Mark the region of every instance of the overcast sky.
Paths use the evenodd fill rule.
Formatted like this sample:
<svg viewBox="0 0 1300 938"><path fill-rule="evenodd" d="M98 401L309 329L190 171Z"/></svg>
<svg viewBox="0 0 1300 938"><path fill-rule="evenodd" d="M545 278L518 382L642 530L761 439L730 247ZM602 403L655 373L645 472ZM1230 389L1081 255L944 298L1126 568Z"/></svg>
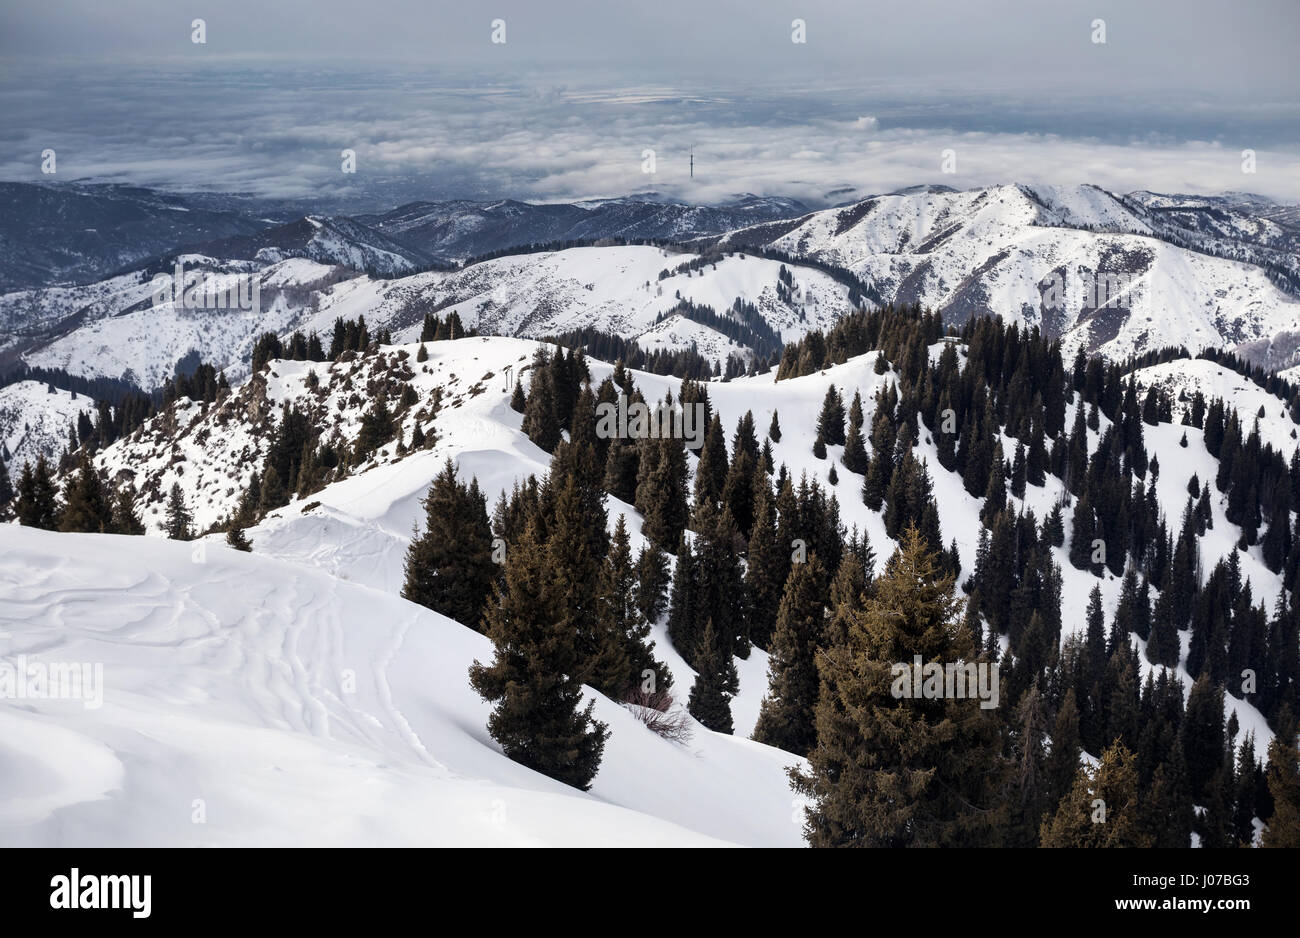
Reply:
<svg viewBox="0 0 1300 938"><path fill-rule="evenodd" d="M963 187L1001 181L1094 182L1111 188L1192 191L1248 190L1300 199L1300 3L1295 0L1053 0L909 0L905 2L716 0L470 2L453 4L413 0L44 0L0 9L0 179L39 179L39 151L59 152L59 178L117 179L147 184L238 189L293 197L327 192L384 199L418 196L565 198L621 194L646 189L704 200L748 190L818 200L840 187L863 193L928 181ZM340 174L339 151L356 150L358 173ZM1256 150L1256 173L1242 174L1241 150ZM205 19L206 44L191 42L191 20ZM956 155L956 173L941 174L941 152ZM493 19L505 20L505 43L492 43ZM804 21L807 42L791 42L794 19ZM646 148L656 151L656 173L643 173ZM698 178L690 181L686 156L695 146Z"/></svg>

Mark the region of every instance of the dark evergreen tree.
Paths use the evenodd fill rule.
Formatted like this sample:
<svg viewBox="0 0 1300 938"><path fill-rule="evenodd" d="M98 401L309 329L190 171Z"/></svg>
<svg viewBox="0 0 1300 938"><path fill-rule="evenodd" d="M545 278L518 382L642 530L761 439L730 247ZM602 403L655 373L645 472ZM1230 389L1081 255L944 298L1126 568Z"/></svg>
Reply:
<svg viewBox="0 0 1300 938"><path fill-rule="evenodd" d="M697 663L697 675L689 695L688 711L707 728L716 732L730 734L734 731L730 705L731 694L729 687L734 686L734 662L721 648L717 633L710 619L705 625L701 635Z"/></svg>
<svg viewBox="0 0 1300 938"><path fill-rule="evenodd" d="M495 645L494 659L488 666L476 661L469 671L471 684L481 697L495 705L487 728L509 758L578 789L586 790L597 773L608 733L607 726L593 718L594 699L582 707L583 688L576 676L581 666L576 637L565 622L550 565L551 557L539 535L537 517L507 553L503 585L499 586L486 612L487 633Z"/></svg>
<svg viewBox="0 0 1300 938"><path fill-rule="evenodd" d="M100 478L88 453L83 450L79 458L77 471L68 480L65 488L64 503L58 530L68 532L101 533L115 533L112 498L111 494Z"/></svg>
<svg viewBox="0 0 1300 938"><path fill-rule="evenodd" d="M791 771L796 790L814 801L806 812L805 835L813 846L977 845L998 843L1005 828L1005 812L999 796L1004 772L1000 729L992 716L971 699L901 699L894 694L893 662L910 663L917 654L925 661L976 661L969 631L961 626L960 607L951 576L940 576L938 556L927 551L919 532L909 527L882 577L876 580L862 614L849 626L847 643L827 649L820 660L821 689L817 709L817 746L810 752L808 771Z"/></svg>
<svg viewBox="0 0 1300 938"><path fill-rule="evenodd" d="M469 485L459 482L454 464L449 459L431 483L422 503L425 514L424 531L412 540L405 557L403 597L447 616L473 629L483 631L482 616L498 571L493 559L493 536L486 509L486 500L479 490L476 479Z"/></svg>
<svg viewBox="0 0 1300 938"><path fill-rule="evenodd" d="M55 531L59 525L59 507L52 473L44 455L40 454L34 467L31 463L25 463L20 476L17 498L14 505L17 518L22 525Z"/></svg>
<svg viewBox="0 0 1300 938"><path fill-rule="evenodd" d="M823 631L824 609L820 586L825 574L817 557L813 554L806 563L794 565L784 588L770 651L768 692L763 700L753 736L755 740L805 756L816 743L815 711L819 685L816 655Z"/></svg>
<svg viewBox="0 0 1300 938"><path fill-rule="evenodd" d="M178 482L171 487L166 508L165 533L168 538L185 541L193 539L194 535L192 528L192 517L187 507L181 487Z"/></svg>

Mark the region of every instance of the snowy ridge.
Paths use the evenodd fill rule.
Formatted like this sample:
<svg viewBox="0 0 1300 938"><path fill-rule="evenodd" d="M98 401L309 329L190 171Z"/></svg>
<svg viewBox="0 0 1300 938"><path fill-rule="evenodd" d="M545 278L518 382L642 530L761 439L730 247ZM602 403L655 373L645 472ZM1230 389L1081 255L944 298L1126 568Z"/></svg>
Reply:
<svg viewBox="0 0 1300 938"><path fill-rule="evenodd" d="M1138 385L1143 391L1154 385L1168 391L1174 403L1174 417L1176 422L1190 409L1192 396L1199 390L1207 402L1218 398L1238 413L1247 432L1258 424L1261 442L1270 445L1288 459L1297 446L1300 432L1288 414L1286 403L1236 372L1204 359L1172 361L1140 369L1133 374ZM1257 416L1262 409L1264 416Z"/></svg>
<svg viewBox="0 0 1300 938"><path fill-rule="evenodd" d="M722 363L732 352L744 358L751 353L711 328L692 324L673 337L654 322L686 300L725 316L737 297L755 306L763 319L787 342L829 325L850 309L846 287L817 270L793 267L796 293L783 298L779 286L780 262L734 254L692 271L658 277L696 259L699 255L630 245L506 256L451 272L429 272L393 279L343 275L342 269L302 258L284 259L255 272L261 288L261 314L253 317L240 310L185 310L168 303L153 307L151 279L142 272L93 286L0 296L0 319L20 320L31 302L40 303L45 323L76 316L74 327L22 356L31 365L64 369L88 377L123 377L150 389L173 377L175 362L193 349L233 379L245 375L254 342L264 332L318 331L327 343L336 318L365 317L371 329L389 328L400 342L417 340L424 314L457 312L465 326L494 334L540 338L583 327L613 332L629 340L649 334L649 347L684 346L694 339L700 353ZM249 261L202 269L205 289L228 289L254 266Z"/></svg>
<svg viewBox="0 0 1300 938"><path fill-rule="evenodd" d="M304 567L226 549L147 538L55 534L14 527L0 544L0 648L6 658L102 664L102 706L87 708L83 700L29 700L0 707L0 733L9 768L0 779L0 846L278 846L378 845L405 846L639 846L798 845L801 837L783 770L797 758L752 742L702 731L684 747L646 731L625 709L597 694L595 714L613 730L595 786L586 794L533 772L503 757L484 729L489 708L470 688L465 675L472 661L491 657L490 640L427 609Z"/></svg>
<svg viewBox="0 0 1300 938"><path fill-rule="evenodd" d="M42 454L53 464L69 443L69 429L80 414L95 411L95 401L83 395L76 395L61 389L50 390L44 382L26 380L0 388L0 455L4 455L11 478L15 483L24 463L35 463Z"/></svg>
<svg viewBox="0 0 1300 938"><path fill-rule="evenodd" d="M522 478L544 472L550 458L519 431L520 415L511 410L503 374L507 364L517 372L530 361L536 343L498 337L427 343L428 362L414 363L417 346L384 349L357 362L326 366L302 362L272 362L266 385L266 409L290 399L332 415L326 427L353 439L364 402L338 408L344 382L359 388L380 374L391 374L403 353L421 404L442 388L442 409L420 427L438 438L433 448L398 459L393 442L381 449L372 467L275 511L248 532L257 549L393 593L400 591L403 555L422 516L418 500L447 457L454 459L463 478L477 477L490 500ZM783 416L783 440L772 444L775 465L786 464L796 479L804 472L824 485L832 463L839 473L838 497L843 524L868 532L881 564L891 549L881 513L866 508L859 495L860 479L837 463L843 447L829 446L825 462L812 456L816 413L831 383L847 398L860 391L868 426L873 416L875 390L894 380L892 372L875 375L873 352L815 374L780 382L771 374L709 384L710 399L728 431L750 410L758 427L767 427L774 410ZM97 458L111 476L131 466L137 473L137 487L152 494L145 520L157 531L162 525L162 494L177 480L188 490L197 524L210 523L232 511L262 452L255 433L233 420L221 427L221 410L195 420L197 406L189 406L174 444L152 423L136 438L117 442ZM1180 518L1191 475L1212 480L1218 464L1205 448L1202 431L1175 423L1145 428L1147 451L1162 464L1157 489L1166 516ZM974 568L982 502L967 493L959 476L940 467L933 441L923 432L914 453L929 464L945 542L956 541L966 573ZM1055 549L1064 577L1062 612L1064 635L1083 627L1089 592L1099 584L1109 618L1118 603L1120 580L1109 573L1101 580L1071 566L1062 547ZM1244 420L1266 401L1281 403L1245 379L1210 362L1203 362L1202 391L1245 407ZM1223 495L1215 491L1212 500L1214 526L1200 542L1205 570L1235 549L1241 530L1226 520ZM1243 578L1250 580L1256 601L1271 607L1282 587L1281 578L1264 567L1258 545L1239 555ZM1032 509L1041 521L1065 492L1060 480L1050 474L1042 488L1030 486L1024 499L1010 498L1012 506ZM638 386L651 401L681 390L678 378L632 372ZM1252 705L1231 699L1242 727L1266 741L1272 733ZM756 717L761 690L753 697L744 685L736 706L737 732L744 732L748 710ZM609 499L611 526L620 512L626 515L636 548L640 542L640 518L630 507ZM1295 446L1288 426L1267 424L1275 447ZM1163 381L1171 369L1162 365L1137 372L1138 384ZM613 372L609 364L588 360L594 384ZM404 440L411 437L419 405L400 418ZM321 391L307 391L306 374L317 370ZM1109 423L1103 414L1099 431L1089 431L1093 448ZM247 401L240 397L227 413L247 413ZM1004 450L1012 452L1015 441L1003 436ZM206 446L193 442L207 430Z"/></svg>
<svg viewBox="0 0 1300 938"><path fill-rule="evenodd" d="M144 494L180 482L201 525L233 509L243 471L260 463L259 422L287 399L328 418L325 432L352 439L374 386L396 400L405 384L416 390L417 404L397 415L404 440L419 423L437 442L400 458L392 442L358 472L273 512L247 532L255 553L230 552L215 534L195 543L8 529L0 553L0 618L8 621L0 652L104 663L105 705L92 711L71 700L0 709L6 744L24 754L28 769L0 779L0 844L76 843L711 844L800 844L797 804L783 772L796 758L747 740L766 689L766 655L757 650L739 665L740 694L732 703L737 737L718 736L699 727L686 747L654 737L617 705L598 696L596 715L614 731L591 794L580 794L506 760L483 729L488 709L467 685L466 668L489 653L486 637L399 598L404 553L423 518L418 500L448 457L465 480L474 476L491 499L550 460L520 432L520 415L510 408L506 366L520 372L537 346L529 340L486 337L427 343L428 361L416 362L417 345L386 347L335 365L278 361L215 407L181 403L97 457L110 474L131 470ZM830 445L825 462L812 456L813 415L832 383L847 397L860 391L870 422L875 391L895 381L892 370L878 375L872 352L821 372L777 383L772 374L709 384L710 398L728 431L749 410L762 428L778 410L785 429L773 459L824 483L842 448ZM1162 464L1156 491L1167 515L1179 514L1192 473L1211 479L1216 467L1199 430L1174 423L1145 428L1148 453ZM928 463L945 541L956 541L965 572L973 568L981 503L938 463L933 441L923 431L914 452ZM1075 570L1060 549L1064 635L1083 629L1089 592L1099 585L1109 621L1118 601L1120 579ZM882 518L858 498L859 477L840 468L841 520L868 533L881 563L891 549ZM1202 362L1197 386L1249 407L1261 391L1218 365ZM1235 549L1239 534L1214 492L1214 525L1200 543L1204 568ZM1271 604L1282 587L1254 546L1238 558L1257 601ZM1229 695L1225 706L1263 750L1272 734L1256 708ZM1012 504L1044 517L1063 489L1051 475ZM693 678L659 622L652 636L681 689ZM673 377L632 373L649 400L681 387ZM624 515L636 550L642 542L638 513L610 498L610 525ZM1162 365L1138 372L1139 384L1164 381L1172 369ZM594 383L613 372L604 362L588 361ZM207 824L191 824L195 798L204 800ZM1089 435L1094 447L1107 423Z"/></svg>
<svg viewBox="0 0 1300 938"><path fill-rule="evenodd" d="M1163 345L1182 344L1195 351L1208 346L1228 348L1276 336L1300 324L1300 300L1281 291L1244 247L1240 261L1179 247L1171 238L1194 242L1191 234L1174 232L1136 200L1126 200L1093 186L1039 186L1008 185L960 192L924 190L875 197L848 207L812 213L795 226L756 226L723 236L722 245L761 245L849 269L897 302L916 302L943 312L947 321L958 322L991 312L1009 321L1041 326L1048 335L1061 336L1067 353L1081 347L1119 360ZM1083 288L1099 271L1123 275L1136 283L1119 310L1095 310ZM1055 275L1068 291L1063 303L1045 307L1043 283ZM1242 245L1268 232L1240 231Z"/></svg>

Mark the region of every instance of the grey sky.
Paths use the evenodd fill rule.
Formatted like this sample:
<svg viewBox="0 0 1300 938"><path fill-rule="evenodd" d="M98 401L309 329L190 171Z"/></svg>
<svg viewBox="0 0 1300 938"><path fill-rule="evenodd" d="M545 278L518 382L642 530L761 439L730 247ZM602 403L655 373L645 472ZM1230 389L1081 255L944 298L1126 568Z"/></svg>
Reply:
<svg viewBox="0 0 1300 938"><path fill-rule="evenodd" d="M0 8L0 179L40 179L34 154L53 146L60 154L60 178L102 178L149 184L224 187L295 197L325 192L387 201L408 195L555 198L620 194L647 188L703 200L745 190L816 199L840 185L867 192L926 181L965 186L1004 181L1095 182L1112 188L1214 191L1233 187L1300 199L1300 3L1295 0L988 0L836 0L677 0L450 3L401 0L44 0ZM337 155L345 146L358 152L359 173L341 179ZM959 154L955 178L940 178L938 153L951 147ZM684 151L694 144L700 159L696 181L682 177ZM1247 147L1259 151L1258 174L1242 176L1239 153ZM641 173L641 152L649 146L661 157L654 177ZM191 19L206 20L207 44L190 42ZM806 21L807 43L791 43L791 20ZM506 20L506 44L491 43L491 21ZM1095 19L1105 20L1106 43L1093 43Z"/></svg>
<svg viewBox="0 0 1300 938"><path fill-rule="evenodd" d="M1255 96L1300 90L1300 69L1294 49L1300 34L1300 5L1292 0L913 0L898 2L827 0L635 0L498 0L454 3L407 0L44 0L38 3L6 3L0 17L0 55L137 57L245 55L408 59L427 63L491 68L523 66L564 70L591 67L635 68L659 79L706 73L773 77L787 68L796 81L815 76L944 79L997 83L1047 82L1076 87L1127 87L1130 92L1173 88ZM196 16L207 20L208 45L198 49L189 42L189 22ZM794 18L807 22L808 42L800 47L789 40ZM505 46L489 42L491 19L507 21ZM1098 18L1106 21L1106 44L1093 44L1091 23Z"/></svg>

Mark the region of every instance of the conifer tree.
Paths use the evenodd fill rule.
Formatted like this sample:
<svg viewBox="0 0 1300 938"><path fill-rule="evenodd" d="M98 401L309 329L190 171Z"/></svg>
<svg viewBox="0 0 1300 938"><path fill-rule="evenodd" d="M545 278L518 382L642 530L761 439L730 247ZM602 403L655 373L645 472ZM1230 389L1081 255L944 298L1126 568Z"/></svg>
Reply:
<svg viewBox="0 0 1300 938"><path fill-rule="evenodd" d="M355 445L357 461L361 462L393 438L396 428L384 394L381 392L375 398L371 407L363 416Z"/></svg>
<svg viewBox="0 0 1300 938"><path fill-rule="evenodd" d="M1039 824L1048 804L1048 782L1046 768L1046 752L1047 718L1045 704L1036 678L1028 690L1023 694L1015 714L1012 778L1013 798L1010 805L1008 846L1036 846Z"/></svg>
<svg viewBox="0 0 1300 938"><path fill-rule="evenodd" d="M696 513L695 525L697 533L694 560L691 570L694 581L692 588L693 602L689 613L694 621L691 631L695 636L696 646L679 644L670 618L670 636L681 654L694 666L700 634L706 621L712 621L717 634L718 648L729 659L734 653L747 658L749 646L746 617L744 581L739 552L745 543L732 518L729 509L724 506L721 510L705 502ZM733 695L738 688L732 684L728 689Z"/></svg>
<svg viewBox="0 0 1300 938"><path fill-rule="evenodd" d="M687 525L687 479L686 450L681 439L640 440L637 485L635 495L635 506L644 516L642 531L649 541L662 550L675 550L680 535Z"/></svg>
<svg viewBox="0 0 1300 938"><path fill-rule="evenodd" d="M606 630L623 645L619 658L626 662L625 676L620 686L611 682L621 700L634 686L650 684L650 692L665 691L671 686L672 677L666 666L653 657L654 642L649 639L651 624L642 614L638 604L637 573L632 561L629 537L624 516L619 514L609 550L604 562L600 579L601 614Z"/></svg>
<svg viewBox="0 0 1300 938"><path fill-rule="evenodd" d="M225 539L228 546L236 550L247 552L252 552L252 545L246 536L242 528L232 526L228 531Z"/></svg>
<svg viewBox="0 0 1300 938"><path fill-rule="evenodd" d="M287 504L289 499L287 490L283 484L275 466L269 464L261 478L261 484L258 502L258 510L263 513Z"/></svg>
<svg viewBox="0 0 1300 938"><path fill-rule="evenodd" d="M1069 554L1070 563L1077 569L1086 570L1094 569L1093 558L1095 533L1095 517L1092 505L1086 492L1077 499L1073 516Z"/></svg>
<svg viewBox="0 0 1300 938"><path fill-rule="evenodd" d="M0 453L0 512L14 499L14 492L13 487L6 464L3 453Z"/></svg>
<svg viewBox="0 0 1300 938"><path fill-rule="evenodd" d="M83 450L79 458L77 471L68 481L65 488L64 505L60 520L59 530L67 532L102 533L115 533L111 494L101 480L87 452Z"/></svg>
<svg viewBox="0 0 1300 938"><path fill-rule="evenodd" d="M553 451L560 440L562 427L557 400L557 390L554 385L550 360L543 348L538 348L530 369L530 384L523 414L521 429L535 444L548 453Z"/></svg>
<svg viewBox="0 0 1300 938"><path fill-rule="evenodd" d="M1136 756L1117 740L1102 753L1100 765L1094 770L1081 766L1071 788L1053 814L1043 821L1040 833L1040 844L1044 847L1147 847L1155 845L1141 824Z"/></svg>
<svg viewBox="0 0 1300 938"><path fill-rule="evenodd" d="M853 473L863 474L867 471L869 457L866 451L862 430L864 418L860 392L855 392L849 413L849 425L842 460L844 466Z"/></svg>
<svg viewBox="0 0 1300 938"><path fill-rule="evenodd" d="M679 539L675 560L667 623L668 636L672 645L689 663L699 642L696 618L696 559L691 543L684 532Z"/></svg>
<svg viewBox="0 0 1300 938"><path fill-rule="evenodd" d="M722 650L713 624L710 619L704 626L697 656L697 675L689 695L688 711L707 728L716 732L730 734L734 731L730 705L731 693L728 688L735 685L735 666L729 655Z"/></svg>
<svg viewBox="0 0 1300 938"><path fill-rule="evenodd" d="M843 445L845 441L844 421L845 417L843 402L835 386L831 385L827 390L817 424L817 438L821 440L827 445Z"/></svg>
<svg viewBox="0 0 1300 938"><path fill-rule="evenodd" d="M637 582L636 587L636 597L638 608L645 619L650 622L656 622L665 609L668 585L671 580L667 558L664 552L647 543L638 556L636 567Z"/></svg>
<svg viewBox="0 0 1300 938"><path fill-rule="evenodd" d="M576 677L580 666L576 637L565 625L550 566L550 559L538 531L538 519L534 517L506 557L504 583L499 586L486 612L487 633L495 645L493 662L487 665L476 661L470 670L470 683L479 695L495 705L487 728L509 758L578 789L587 790L598 770L608 733L607 725L593 719L594 699L582 707L583 687Z"/></svg>
<svg viewBox="0 0 1300 938"><path fill-rule="evenodd" d="M1184 718L1180 729L1182 746L1186 761L1190 791L1194 800L1203 805L1211 783L1222 766L1227 752L1225 748L1224 703L1222 685L1213 684L1207 675L1202 674L1193 684L1189 694Z"/></svg>
<svg viewBox="0 0 1300 938"><path fill-rule="evenodd" d="M60 512L51 471L44 454L40 454L34 467L30 462L24 464L18 487L18 496L15 502L15 511L20 524L48 530L58 529Z"/></svg>
<svg viewBox="0 0 1300 938"><path fill-rule="evenodd" d="M1300 752L1297 748L1294 729L1288 717L1281 732L1276 734L1268 749L1267 788L1273 804L1273 810L1261 840L1264 847L1300 847Z"/></svg>
<svg viewBox="0 0 1300 938"><path fill-rule="evenodd" d="M454 463L449 459L431 483L422 503L425 513L424 531L411 542L405 555L403 597L447 616L473 629L482 630L482 616L498 571L493 559L493 541L484 498L475 481L467 485L458 480Z"/></svg>
<svg viewBox="0 0 1300 938"><path fill-rule="evenodd" d="M1056 716L1051 736L1051 746L1046 765L1047 785L1046 801L1050 805L1056 805L1073 784L1078 769L1081 749L1079 731L1079 712L1074 687L1069 687Z"/></svg>
<svg viewBox="0 0 1300 938"><path fill-rule="evenodd" d="M193 539L192 522L192 517L186 505L183 493L178 482L171 487L166 509L165 533L168 538L185 541Z"/></svg>
<svg viewBox="0 0 1300 938"><path fill-rule="evenodd" d="M994 447L988 484L984 493L984 503L980 514L981 520L990 526L993 519L1006 508L1007 496L1005 464L1001 442Z"/></svg>
<svg viewBox="0 0 1300 938"><path fill-rule="evenodd" d="M1233 789L1233 806L1232 831L1236 841L1245 844L1251 844L1254 838L1254 828L1253 821L1257 812L1257 793L1259 789L1260 773L1254 754L1254 733L1247 733L1238 751L1237 766Z"/></svg>
<svg viewBox="0 0 1300 938"><path fill-rule="evenodd" d="M806 813L805 836L813 846L978 845L998 842L1006 816L998 797L1004 772L1001 732L993 716L972 699L920 699L895 697L892 663L909 664L919 655L925 662L977 661L969 630L961 623L961 602L955 594L952 576L940 576L938 556L928 551L917 529L908 527L860 615L849 625L847 642L825 650L819 662L821 686L817 708L817 746L809 753L809 770L791 772L794 788L814 801Z"/></svg>
<svg viewBox="0 0 1300 938"><path fill-rule="evenodd" d="M755 520L748 545L745 584L748 596L749 624L749 637L753 643L764 649L769 649L785 582L779 577L789 568L788 558L777 540L777 535L774 502L765 490L758 495Z"/></svg>
<svg viewBox="0 0 1300 938"><path fill-rule="evenodd" d="M794 565L784 588L770 651L768 682L768 691L762 702L753 739L802 756L807 754L816 743L815 712L819 687L816 658L824 627L824 608L819 585L825 574L818 557L813 553L806 563Z"/></svg>
<svg viewBox="0 0 1300 938"><path fill-rule="evenodd" d="M137 493L132 483L127 483L119 489L113 507L113 527L118 534L138 536L146 534L146 529L136 507Z"/></svg>
<svg viewBox="0 0 1300 938"><path fill-rule="evenodd" d="M694 493L695 502L697 507L705 501L716 502L721 499L727 478L728 468L728 458L724 433L719 415L714 413L709 424L696 469L696 477Z"/></svg>

